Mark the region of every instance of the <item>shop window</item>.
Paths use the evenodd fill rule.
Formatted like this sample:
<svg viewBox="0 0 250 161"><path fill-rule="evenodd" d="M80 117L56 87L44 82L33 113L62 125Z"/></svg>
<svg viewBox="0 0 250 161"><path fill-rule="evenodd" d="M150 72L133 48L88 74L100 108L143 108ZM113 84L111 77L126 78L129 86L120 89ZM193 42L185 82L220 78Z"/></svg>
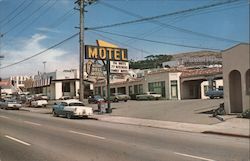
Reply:
<svg viewBox="0 0 250 161"><path fill-rule="evenodd" d="M132 87L133 86L129 86L129 95L133 94Z"/></svg>
<svg viewBox="0 0 250 161"><path fill-rule="evenodd" d="M148 83L148 86L149 92L154 92L162 95L162 97L166 97L165 90L165 81L160 81L162 82L156 82Z"/></svg>
<svg viewBox="0 0 250 161"><path fill-rule="evenodd" d="M62 85L62 91L65 92L70 92L70 82L63 82Z"/></svg>

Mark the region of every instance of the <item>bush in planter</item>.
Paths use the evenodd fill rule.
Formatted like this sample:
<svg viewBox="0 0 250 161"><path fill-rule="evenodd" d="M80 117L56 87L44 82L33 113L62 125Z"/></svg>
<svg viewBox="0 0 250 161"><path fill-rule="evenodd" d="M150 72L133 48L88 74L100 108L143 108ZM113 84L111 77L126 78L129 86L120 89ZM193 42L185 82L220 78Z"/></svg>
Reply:
<svg viewBox="0 0 250 161"><path fill-rule="evenodd" d="M250 119L250 109L248 109L241 114L242 118L246 118Z"/></svg>

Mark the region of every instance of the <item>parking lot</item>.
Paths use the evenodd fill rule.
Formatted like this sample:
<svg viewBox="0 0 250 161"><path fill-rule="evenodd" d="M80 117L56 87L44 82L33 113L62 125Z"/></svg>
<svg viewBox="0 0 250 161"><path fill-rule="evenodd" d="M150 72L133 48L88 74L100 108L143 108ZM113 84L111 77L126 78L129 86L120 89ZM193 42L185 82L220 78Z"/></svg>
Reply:
<svg viewBox="0 0 250 161"><path fill-rule="evenodd" d="M204 100L198 99L194 99L192 100L170 100L148 101L137 101L131 100L127 102L112 103L111 105L113 112L109 115L117 116L130 117L147 119L158 120L170 121L181 122L191 123L204 124L212 124L220 122L218 119L210 117L211 114L202 113L219 107L219 103L223 103L223 99L208 99ZM97 109L97 104L88 104L95 109Z"/></svg>

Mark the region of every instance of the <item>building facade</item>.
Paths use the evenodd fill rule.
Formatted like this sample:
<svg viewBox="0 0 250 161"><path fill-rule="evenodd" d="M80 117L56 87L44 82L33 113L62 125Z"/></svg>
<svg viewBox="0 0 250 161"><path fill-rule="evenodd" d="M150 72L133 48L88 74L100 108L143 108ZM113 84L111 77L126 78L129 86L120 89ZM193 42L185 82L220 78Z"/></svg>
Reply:
<svg viewBox="0 0 250 161"><path fill-rule="evenodd" d="M46 95L51 99L58 99L64 96L77 97L79 96L79 75L77 71L78 70L73 69L71 70L58 71L47 73L42 73L35 76L33 82L29 88L30 93L35 94L42 94ZM92 82L85 80L84 79L85 84L84 91L84 96L86 97L92 94L93 86Z"/></svg>
<svg viewBox="0 0 250 161"><path fill-rule="evenodd" d="M240 113L250 108L250 50L249 52L250 45L248 44L239 44L222 52L223 62L223 70L224 92L224 98L225 108L227 113Z"/></svg>
<svg viewBox="0 0 250 161"><path fill-rule="evenodd" d="M110 84L110 93L118 93L127 94L131 96L138 94L142 94L148 92L154 92L160 94L161 94L164 99L180 99L180 78L181 72L177 71L178 70L160 69L162 70L149 71L145 71L143 77L128 79L124 81L118 82L114 82ZM107 91L106 90L106 82L104 81L102 82L96 82L94 85L94 94L103 95L101 96L106 96Z"/></svg>

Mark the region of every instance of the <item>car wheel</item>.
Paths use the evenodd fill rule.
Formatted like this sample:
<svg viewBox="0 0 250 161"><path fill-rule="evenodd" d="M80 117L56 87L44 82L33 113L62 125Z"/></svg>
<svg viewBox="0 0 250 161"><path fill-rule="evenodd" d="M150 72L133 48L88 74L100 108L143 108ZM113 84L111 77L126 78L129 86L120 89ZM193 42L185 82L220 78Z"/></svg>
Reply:
<svg viewBox="0 0 250 161"><path fill-rule="evenodd" d="M127 102L129 100L124 100L124 102Z"/></svg>
<svg viewBox="0 0 250 161"><path fill-rule="evenodd" d="M214 97L212 96L210 96L210 99L214 99Z"/></svg>
<svg viewBox="0 0 250 161"><path fill-rule="evenodd" d="M69 120L70 119L72 118L72 114L71 113L67 113L66 116Z"/></svg>
<svg viewBox="0 0 250 161"><path fill-rule="evenodd" d="M54 117L58 117L58 116L54 110L53 109L52 113Z"/></svg>
<svg viewBox="0 0 250 161"><path fill-rule="evenodd" d="M118 102L120 101L116 98L115 97L114 102Z"/></svg>

